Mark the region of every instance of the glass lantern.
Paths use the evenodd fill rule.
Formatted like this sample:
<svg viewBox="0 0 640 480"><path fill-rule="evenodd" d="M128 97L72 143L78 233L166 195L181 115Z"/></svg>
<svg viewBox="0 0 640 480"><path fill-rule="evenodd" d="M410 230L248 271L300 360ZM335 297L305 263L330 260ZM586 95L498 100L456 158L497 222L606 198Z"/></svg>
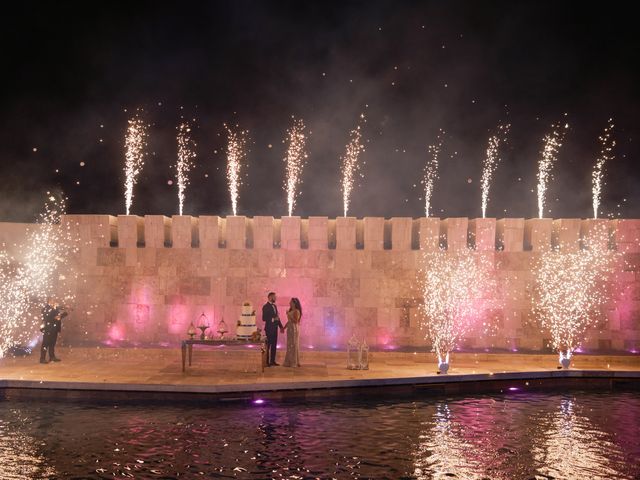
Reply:
<svg viewBox="0 0 640 480"><path fill-rule="evenodd" d="M208 319L204 312L203 312L199 318L199 324L197 328L201 330L201 334L200 338L201 340L205 340L206 336L205 337L205 332L210 326L208 323Z"/></svg>
<svg viewBox="0 0 640 480"><path fill-rule="evenodd" d="M196 329L194 325L193 321L192 321L189 326L187 332L187 334L191 340L193 340L196 334Z"/></svg>
<svg viewBox="0 0 640 480"><path fill-rule="evenodd" d="M364 338L360 345L358 354L359 360L359 368L363 370L369 370L369 346Z"/></svg>
<svg viewBox="0 0 640 480"><path fill-rule="evenodd" d="M228 331L226 324L222 318L218 325L217 330L217 331L220 336L221 341L224 337L224 336Z"/></svg>
<svg viewBox="0 0 640 480"><path fill-rule="evenodd" d="M357 340L354 335L350 339L347 344L347 369L356 370L360 368L359 355L359 345Z"/></svg>

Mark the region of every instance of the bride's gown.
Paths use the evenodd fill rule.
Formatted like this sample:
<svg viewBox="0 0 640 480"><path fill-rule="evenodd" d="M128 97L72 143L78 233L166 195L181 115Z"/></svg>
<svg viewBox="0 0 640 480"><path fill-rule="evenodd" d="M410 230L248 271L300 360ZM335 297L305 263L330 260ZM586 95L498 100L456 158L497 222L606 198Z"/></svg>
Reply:
<svg viewBox="0 0 640 480"><path fill-rule="evenodd" d="M294 312L287 312L288 321L286 330L287 338L287 347L286 354L283 366L290 367L300 367L299 354L299 338L300 324L295 322L294 321Z"/></svg>

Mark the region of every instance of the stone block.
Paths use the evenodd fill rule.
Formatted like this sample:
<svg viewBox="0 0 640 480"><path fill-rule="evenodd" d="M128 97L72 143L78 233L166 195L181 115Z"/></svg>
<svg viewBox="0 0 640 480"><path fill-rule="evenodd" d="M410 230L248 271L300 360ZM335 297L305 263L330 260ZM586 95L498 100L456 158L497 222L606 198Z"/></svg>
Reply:
<svg viewBox="0 0 640 480"><path fill-rule="evenodd" d="M112 241L114 244L117 240L117 220L115 216L107 215L63 215L61 218L61 227L69 232L72 238L79 242L80 248L93 247L109 247Z"/></svg>
<svg viewBox="0 0 640 480"><path fill-rule="evenodd" d="M640 220L636 219L619 219L612 221L613 225L614 238L617 250L626 253L635 253L640 252Z"/></svg>
<svg viewBox="0 0 640 480"><path fill-rule="evenodd" d="M412 238L412 230L413 220L409 217L393 217L391 220L391 240L392 250L397 250L402 251L407 250L411 250Z"/></svg>
<svg viewBox="0 0 640 480"><path fill-rule="evenodd" d="M524 243L527 250L538 251L546 251L550 249L551 245L553 225L553 220L549 218L532 218L525 221Z"/></svg>
<svg viewBox="0 0 640 480"><path fill-rule="evenodd" d="M419 241L420 249L426 251L437 251L440 247L440 225L441 221L439 218L431 217L423 217L418 219L419 229Z"/></svg>
<svg viewBox="0 0 640 480"><path fill-rule="evenodd" d="M308 222L308 248L311 250L324 250L328 248L328 217L313 216L315 217L309 217Z"/></svg>
<svg viewBox="0 0 640 480"><path fill-rule="evenodd" d="M582 242L585 247L594 248L601 250L606 250L609 248L610 238L610 226L611 222L607 219L586 219L581 221L580 234L582 238Z"/></svg>
<svg viewBox="0 0 640 480"><path fill-rule="evenodd" d="M180 279L179 287L179 291L181 295L198 295L205 296L210 295L211 291L211 277L193 277L184 277Z"/></svg>
<svg viewBox="0 0 640 480"><path fill-rule="evenodd" d="M338 217L336 220L336 249L346 250L356 249L356 217Z"/></svg>
<svg viewBox="0 0 640 480"><path fill-rule="evenodd" d="M491 251L495 250L496 244L496 218L477 218L471 220L469 223L469 236L471 241L470 243L474 246L477 251Z"/></svg>
<svg viewBox="0 0 640 480"><path fill-rule="evenodd" d="M171 219L163 215L144 215L144 239L145 247L150 248L162 248L170 241L171 223Z"/></svg>
<svg viewBox="0 0 640 480"><path fill-rule="evenodd" d="M253 249L272 249L274 241L274 218L271 216L257 216L252 219L253 227Z"/></svg>
<svg viewBox="0 0 640 480"><path fill-rule="evenodd" d="M498 220L496 226L498 244L505 252L519 252L524 250L524 218L505 218Z"/></svg>
<svg viewBox="0 0 640 480"><path fill-rule="evenodd" d="M177 215L172 217L172 226L171 230L172 244L172 248L191 248L197 241L197 219L188 215Z"/></svg>
<svg viewBox="0 0 640 480"><path fill-rule="evenodd" d="M199 245L201 249L216 249L219 247L220 235L220 216L200 216L198 225L199 229Z"/></svg>
<svg viewBox="0 0 640 480"><path fill-rule="evenodd" d="M467 247L468 227L468 218L464 217L460 217L456 218L450 218L444 219L441 223L441 228L444 232L446 240L447 249L453 251L459 250Z"/></svg>
<svg viewBox="0 0 640 480"><path fill-rule="evenodd" d="M144 222L143 218L135 215L119 215L117 218L117 228L118 246L121 248L127 248L136 247L144 242Z"/></svg>
<svg viewBox="0 0 640 480"><path fill-rule="evenodd" d="M299 250L301 247L301 218L298 216L281 217L281 231L280 235L281 241L281 248L285 250Z"/></svg>
<svg viewBox="0 0 640 480"><path fill-rule="evenodd" d="M382 250L384 247L384 229L385 219L382 217L366 217L363 219L364 231L364 250Z"/></svg>
<svg viewBox="0 0 640 480"><path fill-rule="evenodd" d="M242 249L246 248L246 216L228 216L225 220L224 230L225 238L225 244L227 249Z"/></svg>
<svg viewBox="0 0 640 480"><path fill-rule="evenodd" d="M572 252L578 251L580 247L580 235L581 219L557 219L553 221L552 240L553 245L558 246L561 251Z"/></svg>

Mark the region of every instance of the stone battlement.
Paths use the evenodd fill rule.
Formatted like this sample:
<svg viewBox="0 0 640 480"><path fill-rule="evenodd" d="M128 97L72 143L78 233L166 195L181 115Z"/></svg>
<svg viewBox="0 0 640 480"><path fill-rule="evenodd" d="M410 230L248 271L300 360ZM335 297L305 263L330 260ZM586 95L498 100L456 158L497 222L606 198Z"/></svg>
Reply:
<svg viewBox="0 0 640 480"><path fill-rule="evenodd" d="M362 218L348 217L331 218L319 216L304 218L299 217L243 216L178 216L168 217L160 215L135 216L85 215L66 215L63 221L76 231L83 243L90 242L99 247L111 246L123 248L144 247L256 249L317 250L331 249L342 250L433 250L442 247L453 250L469 245L481 251L496 250L511 252L544 250L552 246L561 245L567 249L579 249L581 240L588 237L594 228L604 228L610 233L610 246L624 252L640 252L640 220L574 219L474 218L458 217L452 218L366 217Z"/></svg>

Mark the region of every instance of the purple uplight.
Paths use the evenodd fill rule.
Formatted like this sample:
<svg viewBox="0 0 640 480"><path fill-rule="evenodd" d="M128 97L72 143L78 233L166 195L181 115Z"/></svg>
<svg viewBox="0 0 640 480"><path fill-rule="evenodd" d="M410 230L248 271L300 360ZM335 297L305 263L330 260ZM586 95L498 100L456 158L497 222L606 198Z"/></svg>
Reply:
<svg viewBox="0 0 640 480"><path fill-rule="evenodd" d="M508 390L511 391L517 391L520 389L517 387L509 387Z"/></svg>
<svg viewBox="0 0 640 480"><path fill-rule="evenodd" d="M263 399L255 399L254 401L253 399L253 404L257 405L261 405L265 403L265 400Z"/></svg>

